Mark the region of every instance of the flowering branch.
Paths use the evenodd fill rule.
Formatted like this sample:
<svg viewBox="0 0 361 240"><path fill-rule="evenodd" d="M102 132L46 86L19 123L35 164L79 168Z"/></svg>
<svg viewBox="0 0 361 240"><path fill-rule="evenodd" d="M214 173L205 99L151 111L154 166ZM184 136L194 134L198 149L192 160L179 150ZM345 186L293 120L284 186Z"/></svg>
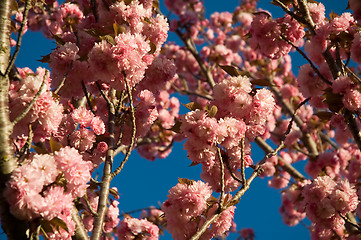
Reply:
<svg viewBox="0 0 361 240"><path fill-rule="evenodd" d="M39 88L39 89L31 101L22 113L18 116L12 121L12 126L14 126L21 120L26 116L31 109L42 92L43 88L44 88L47 76L48 71L45 71L44 75L43 80Z"/></svg>
<svg viewBox="0 0 361 240"><path fill-rule="evenodd" d="M212 75L210 71L205 65L203 61L200 57L196 48L191 44L191 40L189 39L185 39L185 38L181 32L177 29L176 32L177 34L186 46L188 50L189 50L196 60L200 67L210 86L212 89L215 85L215 83Z"/></svg>
<svg viewBox="0 0 361 240"><path fill-rule="evenodd" d="M63 76L62 80L58 87L54 91L55 94L59 94L58 93L62 87L63 87L69 73L73 65L73 61L71 61L64 75Z"/></svg>
<svg viewBox="0 0 361 240"><path fill-rule="evenodd" d="M274 84L271 84L270 89L274 94L277 100L281 105L284 110L291 116L294 116L294 120L298 127L303 130L303 122L295 113L294 115L294 111L290 105L283 98L281 93ZM308 151L310 152L311 156L315 157L319 154L318 153L317 147L315 142L312 138L308 132L302 131L303 135L302 139Z"/></svg>
<svg viewBox="0 0 361 240"><path fill-rule="evenodd" d="M22 38L24 34L24 29L27 23L28 13L31 6L30 4L31 0L26 0L25 3L23 15L23 20L22 18L21 24L18 35L17 41L14 52L10 60L7 68L5 72L5 75L8 75L10 72L14 64L21 47Z"/></svg>
<svg viewBox="0 0 361 240"><path fill-rule="evenodd" d="M278 156L278 160L282 162L282 163L281 167L290 174L293 178L298 179L305 179L305 177L296 169L290 164L282 158L283 157ZM255 141L257 144L257 145L261 147L261 149L267 153L274 153L275 151L272 147L267 144L262 138L258 137L256 137Z"/></svg>
<svg viewBox="0 0 361 240"><path fill-rule="evenodd" d="M242 184L246 183L245 170L245 161L244 156L245 158L245 137L243 137L241 141L241 172Z"/></svg>
<svg viewBox="0 0 361 240"><path fill-rule="evenodd" d="M108 115L109 113L108 126L109 137L108 144L109 148L108 148L105 162L103 172L101 187L99 199L98 206L97 214L94 219L94 228L91 236L91 240L96 240L100 239L101 234L105 215L107 207L107 203L109 192L110 183L112 178L111 175L111 169L113 161L114 154L115 138L114 133L115 135L115 111L114 106L103 92L99 83L97 81L97 85L102 95L108 104Z"/></svg>
<svg viewBox="0 0 361 240"><path fill-rule="evenodd" d="M132 128L132 132L131 141L128 148L124 158L119 167L111 174L111 178L113 178L118 174L120 173L123 168L125 164L128 160L134 145L135 141L136 132L136 128L135 115L134 116L135 111L133 103L132 93L128 82L126 79L124 79L125 81L127 92L129 100L130 111L131 115Z"/></svg>
<svg viewBox="0 0 361 240"><path fill-rule="evenodd" d="M225 188L224 177L224 170L223 159L222 157L220 148L217 145L216 149L217 147L217 152L220 163L221 177L221 191L219 205L219 209L221 209L223 205L224 197Z"/></svg>
<svg viewBox="0 0 361 240"><path fill-rule="evenodd" d="M88 234L85 228L81 218L80 217L78 211L78 209L74 206L72 209L72 218L76 225L76 229L74 239L77 240L87 240L89 239Z"/></svg>

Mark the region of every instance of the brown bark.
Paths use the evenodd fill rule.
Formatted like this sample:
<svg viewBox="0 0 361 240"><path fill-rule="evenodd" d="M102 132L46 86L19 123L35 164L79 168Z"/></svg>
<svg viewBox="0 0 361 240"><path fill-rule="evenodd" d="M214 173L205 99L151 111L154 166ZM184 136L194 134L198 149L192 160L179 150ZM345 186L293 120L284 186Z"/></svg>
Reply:
<svg viewBox="0 0 361 240"><path fill-rule="evenodd" d="M16 240L27 239L26 235L27 223L17 219L10 213L9 206L3 195L6 181L8 180L11 173L17 166L17 162L13 154L10 142L10 136L12 129L12 125L9 118L8 92L9 90L9 77L6 71L9 64L10 51L11 15L11 0L1 0L0 3L0 214L2 227L9 240Z"/></svg>

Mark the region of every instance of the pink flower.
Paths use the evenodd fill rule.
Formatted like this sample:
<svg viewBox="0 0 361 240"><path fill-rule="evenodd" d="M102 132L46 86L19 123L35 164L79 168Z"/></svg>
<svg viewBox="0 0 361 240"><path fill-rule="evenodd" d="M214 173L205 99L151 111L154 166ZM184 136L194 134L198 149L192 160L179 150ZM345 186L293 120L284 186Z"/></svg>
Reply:
<svg viewBox="0 0 361 240"><path fill-rule="evenodd" d="M85 128L80 128L71 134L70 137L69 136L71 146L75 147L77 149L82 152L88 151L88 150L92 149L96 137L94 133Z"/></svg>
<svg viewBox="0 0 361 240"><path fill-rule="evenodd" d="M352 41L351 50L350 48L351 56L351 57L355 62L360 63L361 63L361 32L356 32L354 35L354 39ZM361 3L360 6L361 7ZM359 9L361 10L361 8Z"/></svg>
<svg viewBox="0 0 361 240"><path fill-rule="evenodd" d="M357 111L361 109L361 94L358 90L354 89L351 89L350 91L349 89L343 97L342 101L345 107L350 110L353 111Z"/></svg>
<svg viewBox="0 0 361 240"><path fill-rule="evenodd" d="M122 239L126 240L131 239L138 236L145 240L157 240L159 236L159 229L157 226L145 219L138 219L129 217L125 217L121 222L118 228L117 229L116 235L118 236L118 239Z"/></svg>
<svg viewBox="0 0 361 240"><path fill-rule="evenodd" d="M87 127L91 126L91 123L94 117L94 115L91 111L84 108L85 107L80 107L80 108L73 110L72 114L71 112L72 119L73 117L74 122L79 124L83 127L87 128Z"/></svg>
<svg viewBox="0 0 361 240"><path fill-rule="evenodd" d="M92 130L93 130L96 135L101 135L105 133L105 125L104 123L99 116L94 117L91 121L91 122L90 126Z"/></svg>

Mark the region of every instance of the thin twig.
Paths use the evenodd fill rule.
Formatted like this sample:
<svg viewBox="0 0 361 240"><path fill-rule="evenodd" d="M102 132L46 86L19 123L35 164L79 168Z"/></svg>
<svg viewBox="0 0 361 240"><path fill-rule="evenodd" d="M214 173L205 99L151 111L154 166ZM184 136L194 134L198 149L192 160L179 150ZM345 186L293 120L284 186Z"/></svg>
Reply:
<svg viewBox="0 0 361 240"><path fill-rule="evenodd" d="M345 114L344 112L345 119L349 129L352 134L355 141L359 149L361 150L361 134L359 129L357 125L356 118L354 114L355 113L353 113L347 109L345 109Z"/></svg>
<svg viewBox="0 0 361 240"><path fill-rule="evenodd" d="M125 164L128 160L132 150L135 142L136 130L135 113L134 104L133 102L131 90L126 78L124 78L126 86L128 96L129 100L130 109L131 115L132 129L132 133L131 140L130 144L128 148L125 156L119 167L112 173L111 174L111 178L114 178L116 175L120 173L123 168Z"/></svg>
<svg viewBox="0 0 361 240"><path fill-rule="evenodd" d="M21 163L25 157L25 152L28 152L30 150L32 141L33 139L34 134L33 133L32 126L33 125L29 124L29 130L28 137L25 144L24 145L20 150L18 154L17 155L19 164L20 163Z"/></svg>
<svg viewBox="0 0 361 240"><path fill-rule="evenodd" d="M241 141L241 174L242 184L246 183L245 170L245 137L243 137Z"/></svg>
<svg viewBox="0 0 361 240"><path fill-rule="evenodd" d="M206 99L207 100L212 101L213 99L213 97L209 95L203 95L199 93L194 92L187 90L182 90L177 87L173 84L172 83L172 88L180 94L185 95L191 95Z"/></svg>
<svg viewBox="0 0 361 240"><path fill-rule="evenodd" d="M58 87L57 88L54 92L55 94L59 94L58 93L63 86L71 69L72 69L73 63L73 61L71 61L64 75L63 76L62 80Z"/></svg>
<svg viewBox="0 0 361 240"><path fill-rule="evenodd" d="M223 205L224 197L225 188L224 175L224 168L223 159L222 157L220 148L217 145L217 151L220 164L221 178L221 190L219 204L219 209L222 209Z"/></svg>
<svg viewBox="0 0 361 240"><path fill-rule="evenodd" d="M33 106L40 95L42 91L45 84L46 79L48 71L46 70L44 74L43 80L40 86L38 91L35 95L32 100L21 114L19 115L11 122L14 127L21 119L22 119L26 116Z"/></svg>
<svg viewBox="0 0 361 240"><path fill-rule="evenodd" d="M157 210L161 210L160 208L152 207L145 207L147 208L142 208L133 210L119 214L123 216L126 215L128 215L139 212L146 210L151 210L155 209Z"/></svg>
<svg viewBox="0 0 361 240"><path fill-rule="evenodd" d="M26 0L25 3L23 15L23 17L19 31L17 41L14 52L12 56L5 72L5 75L9 74L14 64L18 54L20 50L23 35L23 32L27 23L28 13L31 6L30 2L32 1L30 0Z"/></svg>
<svg viewBox="0 0 361 240"><path fill-rule="evenodd" d="M101 84L100 86L99 82L96 82L96 86L97 84L98 89L100 92L102 96L109 106L113 106L111 107L114 108L114 104L112 103L108 97L104 92L102 89Z"/></svg>
<svg viewBox="0 0 361 240"><path fill-rule="evenodd" d="M87 196L87 194L85 194L84 197L83 197L87 207L90 212L93 216L97 216L98 215L97 213L92 207Z"/></svg>
<svg viewBox="0 0 361 240"><path fill-rule="evenodd" d="M87 101L87 103L91 112L95 115L96 115L95 111L94 110L91 102L89 96L89 94L86 88L84 81L82 80L81 82L83 91Z"/></svg>
<svg viewBox="0 0 361 240"><path fill-rule="evenodd" d="M361 80L359 76L358 76L348 67L344 64L343 67L345 68L346 72L350 73L353 77L356 81L357 80L358 83L361 84Z"/></svg>
<svg viewBox="0 0 361 240"><path fill-rule="evenodd" d="M291 176L296 179L305 179L305 177L296 169L290 164L282 158L283 157L278 156L278 160L283 163L282 164L281 166L286 172L290 173ZM260 146L262 150L268 153L276 152L275 151L275 150L265 142L262 138L258 137L256 137L255 142L256 142L258 146Z"/></svg>
<svg viewBox="0 0 361 240"><path fill-rule="evenodd" d="M332 85L332 83L323 76L318 69L314 64L302 50L291 42L290 40L285 37L286 36L281 35L280 38L287 42L289 44L294 48L295 48L298 53L307 61L308 61L310 65L319 78L324 82L329 85Z"/></svg>
<svg viewBox="0 0 361 240"><path fill-rule="evenodd" d="M336 151L339 148L337 144L336 142L335 144L334 140L333 142L329 136L322 132L319 133L321 140L325 141L323 142L328 142Z"/></svg>
<svg viewBox="0 0 361 240"><path fill-rule="evenodd" d="M207 81L211 88L215 87L215 83L212 75L209 70L210 69L207 69L203 61L200 57L196 48L193 47L189 39L186 39L181 32L177 29L176 32L177 34L186 46L188 50L189 50L196 60L202 71L207 80Z"/></svg>
<svg viewBox="0 0 361 240"><path fill-rule="evenodd" d="M290 104L287 103L284 99L281 93L278 89L277 87L272 84L271 83L270 89L274 94L277 100L281 105L283 110L285 110L290 116L294 116L294 121L298 127L299 127L303 134L302 139L303 142L310 154L310 156L314 157L318 156L318 152L317 147L315 142L307 131L305 131L303 126L303 122L300 117L299 117L295 114L293 109ZM270 79L268 80L272 83L274 82Z"/></svg>

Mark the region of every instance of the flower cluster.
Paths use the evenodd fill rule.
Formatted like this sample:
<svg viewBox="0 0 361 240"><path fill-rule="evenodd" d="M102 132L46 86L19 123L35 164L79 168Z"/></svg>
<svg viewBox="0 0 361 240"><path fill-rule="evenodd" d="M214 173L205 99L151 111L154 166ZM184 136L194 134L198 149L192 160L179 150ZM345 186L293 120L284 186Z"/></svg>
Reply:
<svg viewBox="0 0 361 240"><path fill-rule="evenodd" d="M188 239L195 234L198 228L217 211L219 205L215 204L210 207L208 202L210 199L212 192L211 188L208 184L201 181L195 181L184 179L180 179L180 182L169 190L168 199L162 204L162 210L165 214L167 223L167 229L172 235L173 239ZM227 231L228 231L232 224L235 206L233 206L228 208L220 214L219 218L213 223L211 228L206 231L202 238L203 239L211 239L216 236L222 236Z"/></svg>
<svg viewBox="0 0 361 240"><path fill-rule="evenodd" d="M75 224L72 219L73 200L84 195L88 183L90 179L90 171L92 168L92 164L83 160L81 155L74 148L66 147L52 154L32 154L30 158L20 167L13 172L10 179L6 185L5 195L10 205L10 211L18 218L27 220L31 220L40 218L51 222L52 219L59 218L65 222L68 230L62 229L55 233L53 232L55 238L60 236L64 239L70 239L75 230Z"/></svg>
<svg viewBox="0 0 361 240"><path fill-rule="evenodd" d="M196 164L202 163L202 179L210 183L212 187L215 191L220 191L220 161L218 158L217 147L223 147L226 151L223 155L223 161L228 161L224 164L225 172L225 181L226 191L233 191L239 186L239 182L234 179L231 174L239 175L238 169L240 169L243 161L245 161L245 166L249 166L253 163L249 153L250 148L249 144L255 137L265 133L267 119L274 109L275 102L271 92L264 89L258 90L253 97L249 94L252 90L249 78L240 76L227 79L215 85L214 90L214 106L208 111L198 109L188 113L182 118L181 132L188 138L183 147L187 150L189 158ZM242 139L245 139L246 148L242 149ZM216 113L211 110L219 109ZM214 115L212 118L210 114Z"/></svg>
<svg viewBox="0 0 361 240"><path fill-rule="evenodd" d="M339 236L343 236L344 222L343 216L350 212L355 211L359 202L358 197L354 188L348 181L342 179L336 182L328 176L324 176L322 177L318 177L310 184L305 186L302 192L303 200L307 216L313 224L314 231L312 235L325 235L326 231L331 239L334 233Z"/></svg>

